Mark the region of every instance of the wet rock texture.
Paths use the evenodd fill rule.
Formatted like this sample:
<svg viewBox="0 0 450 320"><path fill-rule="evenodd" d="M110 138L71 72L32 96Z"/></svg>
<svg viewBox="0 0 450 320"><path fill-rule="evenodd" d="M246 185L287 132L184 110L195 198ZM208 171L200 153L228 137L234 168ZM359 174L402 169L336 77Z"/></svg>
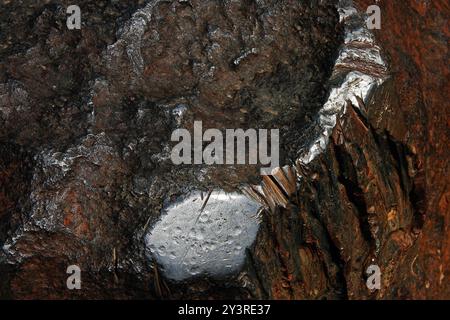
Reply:
<svg viewBox="0 0 450 320"><path fill-rule="evenodd" d="M182 194L186 189L216 186L230 189L254 176L249 173L206 172L195 168L173 168L169 158L171 131L179 126L188 127L194 120L203 120L206 127L281 127L283 156L287 160L295 158L308 137L308 126L326 99L327 83L343 37L334 3L312 1L133 1L79 1L83 22L81 31L69 31L65 25L67 1L3 1L0 5L0 211L0 298L249 298L302 299L449 298L448 273L448 115L448 4L444 1L423 2L380 1L383 28L375 34L388 62L390 78L379 87L364 107L348 105L342 119L338 121L326 150L306 167L297 167L302 182L287 207L265 212L255 244L249 249L243 271L221 280L199 277L180 284L163 278L158 266L145 256L145 230L157 220L164 202ZM66 289L66 268L73 263L82 268L82 291ZM370 291L365 284L368 265L379 264L382 272L382 290ZM363 12L369 3L361 0L354 2Z"/></svg>

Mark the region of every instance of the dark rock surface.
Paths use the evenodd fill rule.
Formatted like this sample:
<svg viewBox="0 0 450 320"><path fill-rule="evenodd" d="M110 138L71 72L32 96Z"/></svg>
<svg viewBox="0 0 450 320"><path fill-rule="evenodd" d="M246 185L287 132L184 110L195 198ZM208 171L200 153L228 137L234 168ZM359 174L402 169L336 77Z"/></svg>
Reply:
<svg viewBox="0 0 450 320"><path fill-rule="evenodd" d="M143 229L157 219L163 202L187 187L203 185L197 169L172 167L168 154L170 134L177 125L192 126L192 119L204 121L204 127L231 128L282 127L282 134L299 137L326 97L326 84L340 40L336 12L333 5L303 4L296 1L230 1L169 1L131 2L79 1L83 22L81 30L68 30L65 25L67 2L31 1L2 3L1 99L2 126L0 139L4 145L4 172L1 216L3 253L1 259L3 295L16 298L77 296L82 297L155 297L155 280L151 262L144 256ZM80 265L89 283L81 292L71 293L65 288L66 266L73 263ZM246 174L238 173L222 179L217 172L206 175L206 184L231 189L246 180ZM284 149L293 157L302 139L296 139L296 145L286 143ZM176 115L185 108L182 117Z"/></svg>
<svg viewBox="0 0 450 320"><path fill-rule="evenodd" d="M294 299L448 298L448 150L448 78L447 53L449 7L440 0L422 7L400 2L381 1L384 29L376 35L389 60L391 78L377 90L370 101L366 118L349 106L328 147L308 168L298 168L304 179L288 208L265 213L255 246L249 249L246 265L239 274L220 280L197 278L184 283L172 283L161 276L157 265L146 256L143 238L147 228L157 220L164 202L193 187L206 189L213 186L232 191L245 181L259 181L255 172L246 169L174 167L169 159L171 132L178 127L191 127L194 120L202 120L206 128L280 128L283 164L292 163L309 138L311 122L327 98L328 82L343 37L334 1L145 1L77 1L82 13L82 30L68 30L65 24L68 1L21 1L0 2L0 269L0 298L255 298ZM382 290L371 292L366 288L364 271L371 262L379 264L383 273ZM66 268L73 263L82 267L83 290L66 289ZM364 10L367 1L355 1Z"/></svg>

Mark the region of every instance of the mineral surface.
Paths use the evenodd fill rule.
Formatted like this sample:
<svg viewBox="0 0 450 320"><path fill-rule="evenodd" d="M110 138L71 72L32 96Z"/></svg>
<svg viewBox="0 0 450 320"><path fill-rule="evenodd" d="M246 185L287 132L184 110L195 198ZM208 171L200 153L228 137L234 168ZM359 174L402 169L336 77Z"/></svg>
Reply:
<svg viewBox="0 0 450 320"><path fill-rule="evenodd" d="M380 30L368 30L365 23L368 0L297 1L293 0L226 1L204 0L177 1L149 0L109 1L99 0L0 0L0 298L28 299L33 298L128 298L329 299L450 298L449 275L449 118L448 21L450 13L448 1L377 1L382 17ZM268 176L261 181L258 168L251 166L174 165L171 160L171 133L178 128L192 129L194 121L202 121L205 128L280 129L280 166L292 168L296 182ZM75 2L81 9L81 30L67 28L67 7ZM69 290L66 285L69 265L81 267L82 290ZM373 264L379 266L382 273L380 290L368 289L366 269ZM241 193L250 185L251 195Z"/></svg>

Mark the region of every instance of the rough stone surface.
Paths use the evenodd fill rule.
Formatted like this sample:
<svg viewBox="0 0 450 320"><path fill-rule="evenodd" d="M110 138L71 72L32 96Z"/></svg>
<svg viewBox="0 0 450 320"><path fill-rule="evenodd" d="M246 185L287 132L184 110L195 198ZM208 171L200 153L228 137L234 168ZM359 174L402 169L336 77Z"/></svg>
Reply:
<svg viewBox="0 0 450 320"><path fill-rule="evenodd" d="M449 7L447 1L378 1L382 11L382 29L374 35L388 65L389 78L366 100L367 113L362 113L359 105L349 104L333 131L327 148L305 167L297 167L301 182L286 208L265 211L255 243L248 249L242 270L222 278L198 277L177 283L165 277L160 266L147 255L145 236L159 218L164 205L193 190L219 188L236 192L241 183L258 181L257 169L239 168L174 167L170 160L170 134L175 128L192 126L194 120L202 120L206 128L280 128L283 164L292 164L316 132L310 128L328 96L333 67L345 38L335 1L103 1L79 0L83 22L81 30L68 30L65 25L67 1L22 1L0 2L0 212L0 298L217 298L330 299L449 298L448 184L448 27ZM366 288L365 268L376 262L382 269L382 290L372 292ZM83 291L66 289L66 267L72 264L81 266ZM355 7L363 12L370 1L355 0Z"/></svg>

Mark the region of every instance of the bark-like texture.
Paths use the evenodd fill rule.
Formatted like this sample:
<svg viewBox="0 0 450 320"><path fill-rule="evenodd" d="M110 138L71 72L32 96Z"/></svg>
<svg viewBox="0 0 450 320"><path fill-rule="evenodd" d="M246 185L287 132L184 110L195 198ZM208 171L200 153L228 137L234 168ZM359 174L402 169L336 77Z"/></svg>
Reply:
<svg viewBox="0 0 450 320"><path fill-rule="evenodd" d="M450 136L449 129L450 110L448 106L449 90L448 41L450 33L448 26L450 7L447 1L422 2L418 1L401 2L381 1L383 13L383 26L377 35L391 61L394 83L391 101L391 110L398 110L399 115L391 116L384 116L384 124L377 125L381 129L385 129L400 143L404 143L415 156L418 166L411 200L417 219L417 225L421 231L417 240L399 264L399 272L393 280L393 291L390 297L426 298L450 298L449 275L449 259L450 255L448 222L449 216L449 161L448 148ZM361 9L368 5L368 1L359 1Z"/></svg>
<svg viewBox="0 0 450 320"><path fill-rule="evenodd" d="M157 219L164 201L193 186L232 189L244 181L258 179L246 169L227 176L220 168L201 177L198 168L173 168L167 156L170 134L178 126L189 127L194 120L203 120L206 127L280 127L284 161L293 160L309 135L304 132L327 97L327 82L343 36L334 3L314 1L154 1L77 1L82 10L83 24L81 31L69 31L65 25L67 1L3 1L0 7L0 152L0 298L234 298L317 299L449 298L448 187L448 25L449 8L447 2L381 1L382 29L375 34L389 62L389 78L373 95L364 115L350 105L335 129L327 149L306 168L298 168L303 178L288 208L265 213L255 245L248 250L246 263L241 273L223 280L196 278L184 283L172 283L162 277L156 265L145 256L143 234ZM365 285L365 270L369 264L378 264L382 271L382 290L370 292ZM66 288L66 267L71 264L81 265L83 289L71 291ZM355 1L363 12L368 1Z"/></svg>
<svg viewBox="0 0 450 320"><path fill-rule="evenodd" d="M448 50L448 27L449 7L446 1L423 2L409 1L380 1L383 28L375 33L390 65L391 79L378 89L367 108L367 117L362 116L353 108L348 108L343 123L335 128L332 141L325 153L312 165L292 209L267 218L267 233L259 240L253 259L259 281L254 281L258 296L280 298L307 298L446 299L450 298L449 273L449 183L448 170L449 119L448 96L449 89ZM368 264L379 264L382 272L382 289L371 293L365 286L365 270ZM356 1L360 10L365 10L371 1Z"/></svg>

